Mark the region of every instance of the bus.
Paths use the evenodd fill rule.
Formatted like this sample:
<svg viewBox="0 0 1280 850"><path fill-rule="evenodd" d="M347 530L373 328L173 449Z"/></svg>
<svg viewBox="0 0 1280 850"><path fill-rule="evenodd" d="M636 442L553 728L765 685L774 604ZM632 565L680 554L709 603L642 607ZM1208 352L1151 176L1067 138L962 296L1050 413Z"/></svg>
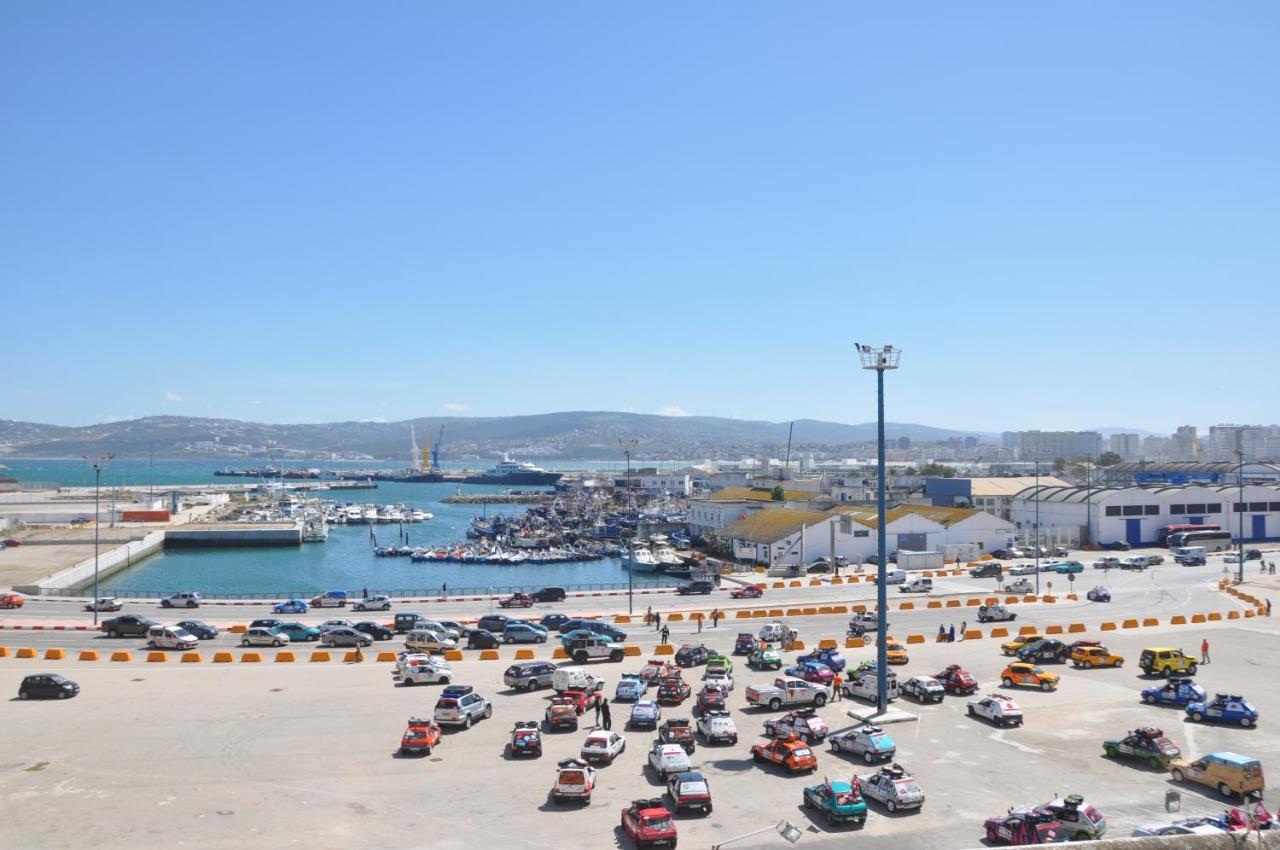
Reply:
<svg viewBox="0 0 1280 850"><path fill-rule="evenodd" d="M1171 549L1194 546L1202 547L1208 552L1215 552L1230 549L1232 545L1232 537L1230 532L1219 530L1198 530L1178 532L1170 535L1167 543Z"/></svg>
<svg viewBox="0 0 1280 850"><path fill-rule="evenodd" d="M1168 538L1173 534L1186 531L1216 531L1221 529L1218 525L1208 524L1171 524L1161 528L1157 536L1157 544L1163 546L1168 544Z"/></svg>

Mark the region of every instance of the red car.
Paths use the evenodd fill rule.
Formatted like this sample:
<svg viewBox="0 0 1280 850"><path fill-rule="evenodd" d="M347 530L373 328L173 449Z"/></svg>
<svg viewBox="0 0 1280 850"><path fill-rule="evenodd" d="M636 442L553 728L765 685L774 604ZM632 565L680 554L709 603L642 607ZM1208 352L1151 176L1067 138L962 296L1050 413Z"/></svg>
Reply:
<svg viewBox="0 0 1280 850"><path fill-rule="evenodd" d="M712 711L724 710L726 706L726 694L719 686L705 685L698 694L697 707L700 712L705 713Z"/></svg>
<svg viewBox="0 0 1280 850"><path fill-rule="evenodd" d="M942 684L946 693L954 695L970 695L976 692L977 686L976 679L969 673L965 671L957 664L951 664L943 671L933 677Z"/></svg>
<svg viewBox="0 0 1280 850"><path fill-rule="evenodd" d="M442 735L441 727L432 721L415 717L411 717L408 722L406 730L403 735L399 751L403 754L412 753L423 753L430 755L434 747L440 742Z"/></svg>
<svg viewBox="0 0 1280 850"><path fill-rule="evenodd" d="M671 812L667 810L661 798L633 800L631 805L621 812L621 825L624 832L631 837L638 847L650 847L660 844L666 844L674 848L677 843L677 833Z"/></svg>
<svg viewBox="0 0 1280 850"><path fill-rule="evenodd" d="M0 608L15 608L22 607L25 603L25 598L19 594L13 593L0 594Z"/></svg>
<svg viewBox="0 0 1280 850"><path fill-rule="evenodd" d="M753 584L742 586L730 591L730 597L735 599L744 598L759 598L763 596L763 589L757 585Z"/></svg>
<svg viewBox="0 0 1280 850"><path fill-rule="evenodd" d="M984 824L987 842L992 845L1010 845L1014 846L1061 843L1069 840L1066 832L1052 814L1040 809L1015 813L1011 811L1007 816L988 819Z"/></svg>
<svg viewBox="0 0 1280 850"><path fill-rule="evenodd" d="M20 546L23 542L19 539L13 538L7 538L3 542L6 547L16 547Z"/></svg>
<svg viewBox="0 0 1280 850"><path fill-rule="evenodd" d="M674 676L661 679L655 700L660 704L680 704L691 695L691 686L681 678Z"/></svg>
<svg viewBox="0 0 1280 850"><path fill-rule="evenodd" d="M532 596L521 593L516 593L511 596L498 602L500 608L511 608L515 607L524 608L530 607L534 604L534 600Z"/></svg>
<svg viewBox="0 0 1280 850"><path fill-rule="evenodd" d="M568 690L559 695L558 700L566 701L573 705L577 714L581 715L593 707L601 700L603 695L600 690Z"/></svg>

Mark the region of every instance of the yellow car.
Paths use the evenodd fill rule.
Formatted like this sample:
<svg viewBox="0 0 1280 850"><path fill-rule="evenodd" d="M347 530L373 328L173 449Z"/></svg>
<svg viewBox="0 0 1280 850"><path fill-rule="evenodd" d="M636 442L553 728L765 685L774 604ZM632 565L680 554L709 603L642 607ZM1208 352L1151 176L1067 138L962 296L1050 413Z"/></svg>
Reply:
<svg viewBox="0 0 1280 850"><path fill-rule="evenodd" d="M887 663L891 665L903 665L908 663L908 653L905 646L901 643L896 641L890 636L887 639L886 653L887 655Z"/></svg>
<svg viewBox="0 0 1280 850"><path fill-rule="evenodd" d="M1059 675L1045 670L1033 664L1024 662L1010 663L1002 672L1001 677L1003 687L1008 688L1019 686L1037 687L1044 691L1050 691L1055 690L1059 682Z"/></svg>
<svg viewBox="0 0 1280 850"><path fill-rule="evenodd" d="M1034 634L1017 636L1006 642L1001 645L1001 649L1004 654L1008 656L1014 655L1018 650L1027 645L1036 641L1044 639L1043 635L1036 633Z"/></svg>
<svg viewBox="0 0 1280 850"><path fill-rule="evenodd" d="M1086 644L1074 646L1069 659L1075 668L1109 667L1120 667L1124 662L1124 657L1114 654L1106 647L1100 644Z"/></svg>

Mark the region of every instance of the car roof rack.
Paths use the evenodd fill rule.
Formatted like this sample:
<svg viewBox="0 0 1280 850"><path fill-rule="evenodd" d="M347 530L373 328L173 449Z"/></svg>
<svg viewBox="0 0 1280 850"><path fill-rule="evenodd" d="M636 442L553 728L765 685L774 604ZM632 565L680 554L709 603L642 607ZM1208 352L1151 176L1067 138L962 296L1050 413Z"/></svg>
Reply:
<svg viewBox="0 0 1280 850"><path fill-rule="evenodd" d="M1067 796L1063 800L1064 806L1067 808L1076 809L1085 802L1083 796L1079 794L1072 794Z"/></svg>
<svg viewBox="0 0 1280 850"><path fill-rule="evenodd" d="M647 799L640 799L632 800L632 806L638 809L665 808L662 798L649 798Z"/></svg>
<svg viewBox="0 0 1280 850"><path fill-rule="evenodd" d="M562 759L557 764L558 768L566 769L571 768L583 769L591 767L590 765L583 761L575 758Z"/></svg>
<svg viewBox="0 0 1280 850"><path fill-rule="evenodd" d="M408 719L407 726L426 726L431 725L432 721L428 719L421 718L416 716L412 716Z"/></svg>
<svg viewBox="0 0 1280 850"><path fill-rule="evenodd" d="M1162 728L1156 727L1144 726L1134 730L1133 734L1143 737L1155 739L1164 736Z"/></svg>
<svg viewBox="0 0 1280 850"><path fill-rule="evenodd" d="M664 726L670 727L679 726L691 726L692 722L687 718L669 718L664 722Z"/></svg>
<svg viewBox="0 0 1280 850"><path fill-rule="evenodd" d="M537 729L539 725L538 721L516 721L513 728L517 730L524 729Z"/></svg>

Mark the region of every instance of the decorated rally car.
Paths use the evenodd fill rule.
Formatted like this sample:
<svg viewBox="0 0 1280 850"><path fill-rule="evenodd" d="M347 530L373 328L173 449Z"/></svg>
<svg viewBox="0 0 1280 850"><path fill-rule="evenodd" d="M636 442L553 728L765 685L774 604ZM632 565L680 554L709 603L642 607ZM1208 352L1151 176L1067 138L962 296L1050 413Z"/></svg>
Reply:
<svg viewBox="0 0 1280 850"><path fill-rule="evenodd" d="M943 684L933 677L927 676L916 676L905 681L900 688L900 693L911 696L919 702L942 702L946 692Z"/></svg>
<svg viewBox="0 0 1280 850"><path fill-rule="evenodd" d="M762 644L752 650L748 658L748 665L758 670L769 669L782 669L782 658L778 651L768 644Z"/></svg>
<svg viewBox="0 0 1280 850"><path fill-rule="evenodd" d="M1001 674L1002 687L1011 688L1016 686L1033 687L1047 692L1057 689L1060 679L1057 673L1046 671L1035 664L1024 662L1015 662L1006 666Z"/></svg>
<svg viewBox="0 0 1280 850"><path fill-rule="evenodd" d="M640 699L645 693L650 683L635 674L622 674L615 690L615 701L632 701Z"/></svg>
<svg viewBox="0 0 1280 850"><path fill-rule="evenodd" d="M752 757L757 763L766 763L785 768L789 773L813 772L817 767L817 756L810 747L796 736L792 735L785 738L776 738L753 745L751 749Z"/></svg>
<svg viewBox="0 0 1280 850"><path fill-rule="evenodd" d="M867 805L858 789L852 784L840 781L826 781L817 785L807 786L803 791L802 801L806 808L815 809L825 818L829 826L846 823L860 826L865 823L867 815Z"/></svg>
<svg viewBox="0 0 1280 850"><path fill-rule="evenodd" d="M1209 721L1236 724L1247 728L1256 724L1258 717L1257 709L1241 696L1218 693L1213 699L1191 702L1185 706L1185 711L1191 720L1197 722Z"/></svg>
<svg viewBox="0 0 1280 850"><path fill-rule="evenodd" d="M691 695L691 687L679 675L665 677L659 681L656 697L657 702L664 704L678 705Z"/></svg>
<svg viewBox="0 0 1280 850"><path fill-rule="evenodd" d="M674 848L677 843L677 831L671 812L667 810L660 797L651 799L635 800L621 812L621 825L624 832L636 843L637 847L651 847L662 843Z"/></svg>
<svg viewBox="0 0 1280 850"><path fill-rule="evenodd" d="M696 707L697 713L705 714L709 712L722 710L726 709L726 692L717 685L707 684L700 691L697 698Z"/></svg>
<svg viewBox="0 0 1280 850"><path fill-rule="evenodd" d="M1206 697L1206 692L1204 688L1196 684L1192 679L1184 677L1173 677L1160 685L1143 689L1141 693L1142 700L1149 704L1162 704L1184 706L1194 702L1203 701Z"/></svg>
<svg viewBox="0 0 1280 850"><path fill-rule="evenodd" d="M441 726L427 719L412 716L408 721L406 730L403 734L399 750L401 754L418 753L430 755L434 748L440 743L442 736Z"/></svg>
<svg viewBox="0 0 1280 850"><path fill-rule="evenodd" d="M709 744L723 743L736 744L738 740L738 732L729 712L721 710L706 712L697 720L697 730Z"/></svg>
<svg viewBox="0 0 1280 850"><path fill-rule="evenodd" d="M523 756L540 757L542 753L542 740L537 721L520 721L515 723L511 735L510 751L512 756L518 757Z"/></svg>
<svg viewBox="0 0 1280 850"><path fill-rule="evenodd" d="M835 648L826 648L824 649L817 649L797 657L797 663L814 662L822 664L836 672L845 671L848 662L840 650Z"/></svg>
<svg viewBox="0 0 1280 850"><path fill-rule="evenodd" d="M834 671L821 662L809 661L804 661L784 671L786 675L802 679L806 681L826 685L832 684L834 677Z"/></svg>
<svg viewBox="0 0 1280 850"><path fill-rule="evenodd" d="M554 803L559 804L574 802L589 804L596 777L596 770L585 761L571 758L558 762L556 779L551 794Z"/></svg>
<svg viewBox="0 0 1280 850"><path fill-rule="evenodd" d="M986 842L991 845L1020 846L1070 842L1070 836L1052 814L1046 811L1034 810L1016 813L1011 808L1007 816L987 819L984 824Z"/></svg>
<svg viewBox="0 0 1280 850"><path fill-rule="evenodd" d="M713 651L707 659L704 671L704 677L715 675L731 675L734 669L734 665L732 659L720 653Z"/></svg>
<svg viewBox="0 0 1280 850"><path fill-rule="evenodd" d="M1167 769L1170 761L1179 757L1181 752L1177 744L1165 736L1162 729L1154 727L1141 727L1130 732L1124 738L1104 740L1103 745L1106 756L1113 758L1124 756L1144 761L1151 767L1157 769Z"/></svg>
<svg viewBox="0 0 1280 850"><path fill-rule="evenodd" d="M735 640L733 654L749 654L755 650L758 646L758 642L755 636L751 633L738 633Z"/></svg>
<svg viewBox="0 0 1280 850"><path fill-rule="evenodd" d="M957 664L950 664L941 672L933 677L940 683L947 694L956 695L971 695L977 690L977 681L971 674L964 670Z"/></svg>
<svg viewBox="0 0 1280 850"><path fill-rule="evenodd" d="M845 752L861 757L867 764L892 759L896 753L896 745L893 739L882 727L868 724L834 734L829 737L828 741L833 753Z"/></svg>
<svg viewBox="0 0 1280 850"><path fill-rule="evenodd" d="M665 743L671 743L678 744L683 747L687 754L692 754L696 748L696 744L692 722L687 718L668 718L659 729L659 740Z"/></svg>
<svg viewBox="0 0 1280 850"><path fill-rule="evenodd" d="M643 728L656 729L661 716L661 710L657 703L648 699L643 699L637 701L632 707L627 725L631 728Z"/></svg>
<svg viewBox="0 0 1280 850"><path fill-rule="evenodd" d="M695 809L704 814L709 814L714 810L708 781L701 773L694 771L685 771L668 776L667 781L668 792L675 804L677 813L683 810Z"/></svg>
<svg viewBox="0 0 1280 850"><path fill-rule="evenodd" d="M1105 833L1107 828L1107 822L1101 813L1094 807L1088 804L1081 795L1074 794L1061 798L1056 798L1036 808L1049 813L1060 823L1063 830L1074 840L1079 841L1100 839Z"/></svg>
<svg viewBox="0 0 1280 850"><path fill-rule="evenodd" d="M882 803L890 814L900 809L917 809L922 807L925 800L924 791L915 778L896 763L879 768L876 773L859 776L858 783L863 796Z"/></svg>
<svg viewBox="0 0 1280 850"><path fill-rule="evenodd" d="M981 718L1000 726L1021 726L1023 722L1023 715L1022 711L1015 701L1003 694L995 693L984 697L968 701L967 706L967 712L970 717Z"/></svg>
<svg viewBox="0 0 1280 850"><path fill-rule="evenodd" d="M809 743L818 743L825 739L829 731L828 725L813 708L791 711L779 718L766 720L764 724L765 734L772 737L785 737L792 734Z"/></svg>

